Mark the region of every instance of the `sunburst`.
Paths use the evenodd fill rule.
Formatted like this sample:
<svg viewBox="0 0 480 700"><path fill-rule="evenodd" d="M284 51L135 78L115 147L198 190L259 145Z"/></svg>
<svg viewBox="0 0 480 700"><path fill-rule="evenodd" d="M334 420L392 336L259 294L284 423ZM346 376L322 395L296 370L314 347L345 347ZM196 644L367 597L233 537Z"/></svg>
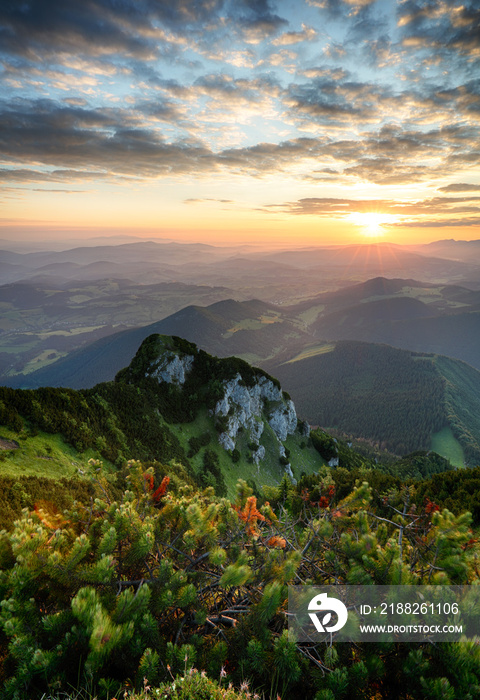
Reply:
<svg viewBox="0 0 480 700"><path fill-rule="evenodd" d="M393 215L377 212L358 212L350 214L349 218L354 224L362 229L361 231L362 235L368 238L377 238L382 236L386 233L384 226L392 223L396 221L397 217Z"/></svg>

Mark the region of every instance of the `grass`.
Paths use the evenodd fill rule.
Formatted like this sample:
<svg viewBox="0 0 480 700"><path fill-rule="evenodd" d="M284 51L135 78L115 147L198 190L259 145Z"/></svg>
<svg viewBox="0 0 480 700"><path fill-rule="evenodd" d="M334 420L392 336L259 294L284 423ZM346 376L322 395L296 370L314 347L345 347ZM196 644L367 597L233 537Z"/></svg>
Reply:
<svg viewBox="0 0 480 700"><path fill-rule="evenodd" d="M261 696L250 689L248 681L243 681L240 688L236 689L221 677L218 681L207 677L206 672L201 672L194 668L190 668L169 681L158 686L151 685L144 678L144 688L140 691L124 691L117 693L115 697L131 700L153 700L163 698L173 700L274 700L274 694L266 695L262 692ZM86 690L76 691L42 696L41 700L97 700L97 696ZM280 695L275 692L275 698L279 699Z"/></svg>
<svg viewBox="0 0 480 700"><path fill-rule="evenodd" d="M41 368L53 363L58 359L67 355L67 352L61 352L53 348L49 348L44 350L37 356L25 364L22 370L23 374L27 374Z"/></svg>
<svg viewBox="0 0 480 700"><path fill-rule="evenodd" d="M323 304L313 306L306 310L300 313L297 317L304 325L308 326L315 322L320 314L325 310L325 305Z"/></svg>
<svg viewBox="0 0 480 700"><path fill-rule="evenodd" d="M182 445L187 453L189 448L188 442L191 437L199 437L202 433L209 432L211 436L211 442L190 459L190 463L197 474L201 472L203 465L203 456L205 449L213 450L218 454L219 464L224 476L229 498L235 497L236 484L239 478L246 480L253 479L259 488L263 485L275 486L279 484L285 472L284 467L280 462L279 443L272 428L265 421L265 427L259 443L265 447L266 454L265 458L258 466L249 459L251 451L247 446L251 439L247 433L243 431L239 433L236 444L241 456L239 461L234 464L229 453L220 445L212 417L208 415L207 410L201 410L194 421L190 423L184 423L169 427L174 430ZM316 473L324 462L313 447L301 447L308 439L297 434L288 437L284 445L290 450L291 459L295 461L294 477L299 478L303 471L308 474Z"/></svg>
<svg viewBox="0 0 480 700"><path fill-rule="evenodd" d="M258 318L254 318L244 319L228 329L224 335L225 339L232 336L236 332L243 330L253 331L261 329L263 325L268 325L279 322L282 324L283 320L278 313L270 315L263 315Z"/></svg>
<svg viewBox="0 0 480 700"><path fill-rule="evenodd" d="M438 432L432 435L431 449L442 456L448 459L452 465L459 467L465 467L465 460L464 451L461 445L454 435L450 427L445 427Z"/></svg>
<svg viewBox="0 0 480 700"><path fill-rule="evenodd" d="M467 463L471 465L480 463L480 372L463 362L442 356L436 356L435 361L445 381L445 401L450 423L464 450Z"/></svg>
<svg viewBox="0 0 480 700"><path fill-rule="evenodd" d="M55 336L60 336L67 337L91 332L98 329L102 327L100 324L95 326L80 326L75 328L71 328L67 330L61 330L43 331L36 333L32 332L32 333L27 332L23 334L26 336L31 335L36 335L43 340L50 337Z"/></svg>
<svg viewBox="0 0 480 700"><path fill-rule="evenodd" d="M280 455L277 447L275 454L279 456L275 464L273 457L258 466L248 461L249 451L248 447L249 437L244 433L240 433L237 443L237 447L241 454L240 460L234 464L230 455L218 442L218 434L214 426L214 421L208 414L206 410L201 410L197 416L196 420L190 423L184 423L168 427L173 428L186 452L188 453L189 447L188 442L191 437L199 437L202 433L209 432L211 436L211 442L189 460L194 470L198 475L203 469L203 456L206 449L215 451L219 459L219 465L224 476L229 497L234 497L237 480L241 478L246 480L253 479L259 486L264 484L277 485L283 476L283 469L278 460ZM275 435L267 425L259 443L264 445L267 452L275 449ZM268 428L272 434L268 436Z"/></svg>
<svg viewBox="0 0 480 700"><path fill-rule="evenodd" d="M41 432L34 436L30 436L27 432L17 433L4 426L0 426L0 437L9 440L16 440L19 444L19 448L14 450L0 450L0 474L15 477L24 476L42 476L55 479L77 475L79 469L85 469L90 458L100 458L99 454L91 449L81 453L64 441L61 435ZM113 467L102 458L107 468Z"/></svg>
<svg viewBox="0 0 480 700"><path fill-rule="evenodd" d="M284 446L290 451L290 458L294 475L297 480L300 478L303 472L308 475L316 473L320 467L326 464L326 461L322 458L314 447L310 444L308 438L299 436L295 434L294 436L288 436Z"/></svg>
<svg viewBox="0 0 480 700"><path fill-rule="evenodd" d="M327 344L323 343L323 344L311 346L306 348L296 356L286 362L285 364L293 363L304 359L331 352L335 349L335 343L329 343Z"/></svg>

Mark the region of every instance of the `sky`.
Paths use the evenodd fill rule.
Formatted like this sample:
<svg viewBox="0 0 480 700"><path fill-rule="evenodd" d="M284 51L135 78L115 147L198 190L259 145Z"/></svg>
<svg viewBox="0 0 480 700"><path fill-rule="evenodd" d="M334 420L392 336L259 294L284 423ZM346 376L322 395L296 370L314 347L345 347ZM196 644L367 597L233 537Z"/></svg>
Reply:
<svg viewBox="0 0 480 700"><path fill-rule="evenodd" d="M477 0L86 0L3 0L0 6L0 238L40 240L122 234L218 243L257 242L279 245L358 243L384 240L406 245L448 238L480 239L480 5Z"/></svg>

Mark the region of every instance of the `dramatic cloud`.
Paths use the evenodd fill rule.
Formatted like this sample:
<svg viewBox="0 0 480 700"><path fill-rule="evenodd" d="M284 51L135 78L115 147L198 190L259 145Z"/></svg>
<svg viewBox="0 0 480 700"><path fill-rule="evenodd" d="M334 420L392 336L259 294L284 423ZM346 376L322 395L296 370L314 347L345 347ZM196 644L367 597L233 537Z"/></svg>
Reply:
<svg viewBox="0 0 480 700"><path fill-rule="evenodd" d="M283 34L279 37L272 41L273 45L289 45L294 44L305 41L311 41L315 39L318 33L313 28L306 25L302 24L302 31L290 31Z"/></svg>
<svg viewBox="0 0 480 700"><path fill-rule="evenodd" d="M3 88L0 103L0 181L9 193L21 191L27 206L29 193L43 187L77 187L111 196L115 189L132 183L131 210L147 208L141 197L160 197L181 216L185 202L202 201L224 212L241 185L245 208L255 212L261 205L257 184L271 182L289 192L294 205L262 207L270 212L346 217L350 211L372 201L387 212L425 222L474 221L479 207L473 196L480 186L480 10L475 0L405 0L395 3L386 0L235 0L82 0L31 0L0 5L0 67ZM94 207L85 193L84 211ZM460 197L434 198L432 192ZM151 218L162 209L151 204ZM160 186L175 181L175 190ZM359 200L350 197L354 186Z"/></svg>
<svg viewBox="0 0 480 700"><path fill-rule="evenodd" d="M445 192L457 192L476 191L480 191L480 184L457 183L453 183L447 186L441 187L440 186L439 190Z"/></svg>
<svg viewBox="0 0 480 700"><path fill-rule="evenodd" d="M264 205L263 212L274 212L299 216L309 216L361 221L361 216L374 214L385 217L385 223L396 228L417 226L424 227L433 227L458 226L464 219L466 227L480 223L480 196L459 198L447 197L436 197L421 201L404 201L381 199L350 199L310 197L291 202ZM457 214L468 214L463 218L458 218Z"/></svg>

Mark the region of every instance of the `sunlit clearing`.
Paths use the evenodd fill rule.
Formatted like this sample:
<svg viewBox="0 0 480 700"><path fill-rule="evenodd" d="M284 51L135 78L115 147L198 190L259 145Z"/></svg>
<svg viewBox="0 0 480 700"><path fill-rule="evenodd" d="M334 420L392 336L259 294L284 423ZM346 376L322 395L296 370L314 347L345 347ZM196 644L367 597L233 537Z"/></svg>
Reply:
<svg viewBox="0 0 480 700"><path fill-rule="evenodd" d="M361 228L362 235L366 237L375 238L384 235L385 232L384 225L395 221L398 219L394 215L378 213L379 212L358 212L350 214L349 218L353 223Z"/></svg>

